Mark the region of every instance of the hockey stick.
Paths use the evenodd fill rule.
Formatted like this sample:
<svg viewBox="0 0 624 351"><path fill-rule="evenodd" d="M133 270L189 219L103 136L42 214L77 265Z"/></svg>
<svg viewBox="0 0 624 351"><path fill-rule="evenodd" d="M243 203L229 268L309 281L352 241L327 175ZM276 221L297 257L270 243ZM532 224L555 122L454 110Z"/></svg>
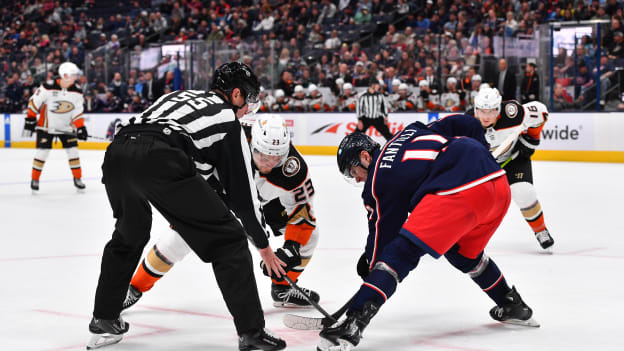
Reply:
<svg viewBox="0 0 624 351"><path fill-rule="evenodd" d="M335 323L337 322L335 318L322 308L319 304L314 301L294 282L287 275L283 275L283 278L296 290L302 295L303 295L306 300L307 301L316 309L327 318L331 320L334 324Z"/></svg>
<svg viewBox="0 0 624 351"><path fill-rule="evenodd" d="M48 133L54 135L63 135L77 138L77 134L75 133L61 131L55 130L49 130ZM88 135L87 138L109 142L112 141L106 138L96 136Z"/></svg>
<svg viewBox="0 0 624 351"><path fill-rule="evenodd" d="M513 143L527 127L522 124L515 129L496 149L492 152L492 156L496 159L501 155L506 152Z"/></svg>
<svg viewBox="0 0 624 351"><path fill-rule="evenodd" d="M330 316L334 318L323 317L323 318L308 317L289 314L284 315L283 319L284 325L288 327L293 329L306 330L320 330L333 324L346 312L353 298L352 297L337 311Z"/></svg>

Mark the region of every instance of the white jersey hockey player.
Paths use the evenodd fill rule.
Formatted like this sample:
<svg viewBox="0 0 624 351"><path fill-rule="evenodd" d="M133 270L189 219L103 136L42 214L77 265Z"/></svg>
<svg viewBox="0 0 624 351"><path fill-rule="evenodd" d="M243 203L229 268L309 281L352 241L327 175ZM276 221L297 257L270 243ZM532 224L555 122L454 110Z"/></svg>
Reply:
<svg viewBox="0 0 624 351"><path fill-rule="evenodd" d="M343 93L339 96L338 103L338 110L341 112L355 112L358 98L358 94L354 91L353 92L353 87L351 83L344 83L343 88Z"/></svg>
<svg viewBox="0 0 624 351"><path fill-rule="evenodd" d="M483 87L475 98L475 115L480 121L485 131L485 136L496 159L505 169L511 189L513 201L519 206L523 216L534 232L537 240L544 249L548 249L553 245L554 241L545 225L543 213L533 182L532 167L530 158L539 144L541 131L548 118L548 112L546 106L540 102L534 101L522 105L514 100L501 102L502 98L496 88Z"/></svg>
<svg viewBox="0 0 624 351"><path fill-rule="evenodd" d="M36 130L36 151L33 163L32 171L31 188L34 193L38 192L40 176L52 146L54 139L59 138L68 156L69 164L74 180L74 186L80 191L86 188L81 179L82 174L78 152L78 140L86 140L88 136L83 117L83 96L82 91L75 83L80 71L76 65L70 62L60 64L58 71L60 78L48 83L42 84L31 97L28 104L28 110L22 135L29 138Z"/></svg>
<svg viewBox="0 0 624 351"><path fill-rule="evenodd" d="M288 265L284 269L291 280L296 282L311 258L318 241L318 231L312 203L315 192L307 165L301 155L290 142L290 136L283 118L277 115L260 115L250 129L250 145L253 155L254 178L266 219L276 236L283 235L285 240L283 247L277 250L276 255ZM123 308L129 308L167 272L190 252L190 248L172 228L154 246L143 260L132 279ZM299 292L289 286L284 280L272 277L271 295L276 307L307 307L311 306ZM304 289L314 301L319 302L319 295L312 290ZM228 194L222 194L225 202ZM215 189L221 189L216 184Z"/></svg>

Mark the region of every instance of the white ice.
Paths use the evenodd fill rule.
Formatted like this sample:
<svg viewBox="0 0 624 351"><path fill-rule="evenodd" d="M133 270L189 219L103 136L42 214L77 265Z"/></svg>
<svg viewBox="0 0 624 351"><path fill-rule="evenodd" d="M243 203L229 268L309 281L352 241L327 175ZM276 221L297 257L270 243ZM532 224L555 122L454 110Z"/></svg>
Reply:
<svg viewBox="0 0 624 351"><path fill-rule="evenodd" d="M624 164L610 164L556 162L534 162L534 178L547 224L556 242L553 255L544 254L514 203L486 250L531 307L541 329L503 325L491 320L487 312L494 304L468 277L453 269L444 259L435 260L427 256L398 288L396 294L385 304L366 330L358 350L463 350L467 351L522 350L624 350L624 280L624 232L623 228ZM84 349L99 271L101 253L112 232L114 220L100 179L103 151L80 151L87 193L77 194L73 186L65 152L54 149L44 167L39 195L30 195L29 182L34 149L0 149L0 305L0 351L32 350L51 351ZM138 304L123 314L131 329L121 342L102 350L237 350L237 340L233 324L217 287L210 267L192 255L171 270ZM316 192L315 206L321 237L318 249L299 283L320 293L322 306L331 313L339 308L356 290L361 282L355 271L355 264L362 251L366 234L366 219L357 188L345 183L339 175L333 157L308 156ZM318 332L290 330L281 324L285 310L271 307L270 283L256 266L256 275L268 328L288 341L288 350L313 350L318 340ZM152 241L167 229L167 224L159 214L154 217ZM289 311L303 315L320 316L315 310ZM282 240L273 238L273 247L279 246ZM252 247L256 265L259 256Z"/></svg>

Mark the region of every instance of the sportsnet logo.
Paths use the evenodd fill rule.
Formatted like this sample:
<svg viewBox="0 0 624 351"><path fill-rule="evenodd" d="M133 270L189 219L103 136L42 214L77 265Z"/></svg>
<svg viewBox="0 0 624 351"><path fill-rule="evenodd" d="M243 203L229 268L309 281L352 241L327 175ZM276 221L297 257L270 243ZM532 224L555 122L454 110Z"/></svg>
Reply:
<svg viewBox="0 0 624 351"><path fill-rule="evenodd" d="M326 124L322 126L311 132L311 135L325 135L329 134L342 136L350 134L357 129L357 122L339 122L337 123L332 123ZM389 126L390 132L394 134L404 129L404 124L401 122L390 122ZM378 132L374 127L370 127L365 134L371 137L382 137L381 133Z"/></svg>

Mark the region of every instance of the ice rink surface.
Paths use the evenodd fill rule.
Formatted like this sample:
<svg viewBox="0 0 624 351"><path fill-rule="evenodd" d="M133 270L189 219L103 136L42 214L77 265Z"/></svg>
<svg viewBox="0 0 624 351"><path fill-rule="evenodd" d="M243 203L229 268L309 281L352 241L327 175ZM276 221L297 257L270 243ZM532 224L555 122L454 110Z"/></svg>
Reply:
<svg viewBox="0 0 624 351"><path fill-rule="evenodd" d="M486 250L531 307L542 328L530 328L502 325L489 318L488 311L494 304L468 277L455 270L443 259L423 258L419 266L399 286L395 295L385 304L366 330L358 350L463 350L467 351L556 350L624 350L624 205L624 164L534 162L534 179L547 224L555 240L554 255L544 254L514 203L503 223ZM0 350L12 351L25 350L52 351L85 349L102 249L112 233L114 220L100 178L104 151L80 151L87 192L79 195L73 186L65 152L53 149L43 171L40 194L33 196L29 188L33 149L0 149L0 210L2 243L0 250ZM237 350L236 333L209 266L192 254L175 267L123 317L130 323L130 330L121 343L101 350ZM299 285L319 291L322 306L331 313L339 308L356 290L361 282L355 271L356 262L363 250L366 233L366 218L359 194L361 190L344 182L337 171L334 157L307 156L316 190L315 208L321 236L318 248ZM257 266L259 255L252 247L256 268L256 275L268 328L288 341L288 350L314 350L318 339L318 332L290 330L281 323L285 310L272 307L270 283ZM159 214L154 216L152 243L168 225ZM319 316L315 310L288 310L302 315ZM282 238L272 238L273 247L281 246Z"/></svg>

